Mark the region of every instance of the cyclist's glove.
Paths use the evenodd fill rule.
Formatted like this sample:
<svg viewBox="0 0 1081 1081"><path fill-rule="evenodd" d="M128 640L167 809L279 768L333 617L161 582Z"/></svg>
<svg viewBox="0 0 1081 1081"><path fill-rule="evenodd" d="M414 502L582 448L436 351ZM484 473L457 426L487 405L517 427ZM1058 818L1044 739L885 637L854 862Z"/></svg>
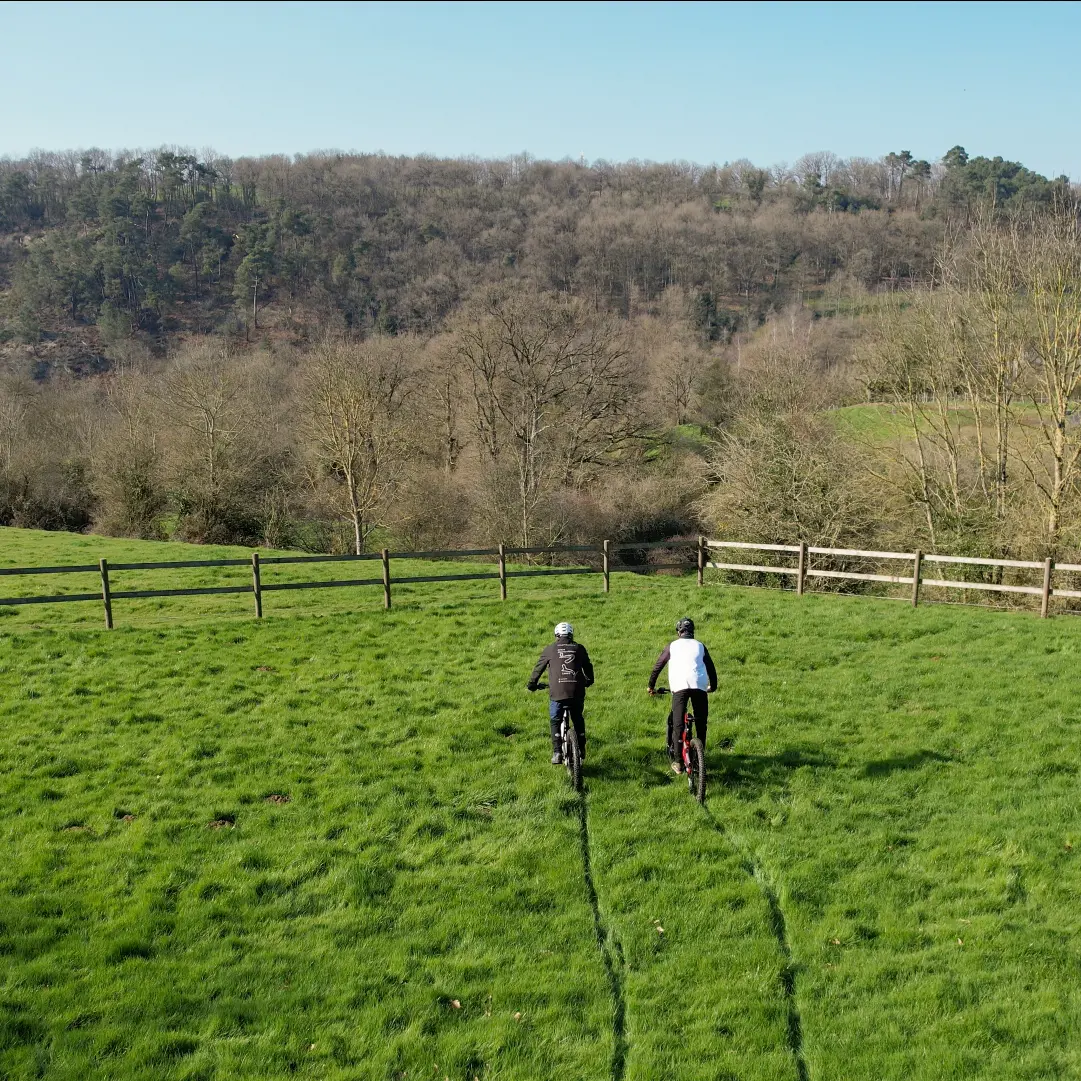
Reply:
<svg viewBox="0 0 1081 1081"><path fill-rule="evenodd" d="M531 692L535 692L538 688L538 684L530 682L532 683L527 683L527 690Z"/></svg>

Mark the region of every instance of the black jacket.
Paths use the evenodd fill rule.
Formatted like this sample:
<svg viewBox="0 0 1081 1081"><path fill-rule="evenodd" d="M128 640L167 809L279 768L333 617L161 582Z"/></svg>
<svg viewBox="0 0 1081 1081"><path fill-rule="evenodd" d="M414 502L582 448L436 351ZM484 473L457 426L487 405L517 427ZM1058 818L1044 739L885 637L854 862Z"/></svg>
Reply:
<svg viewBox="0 0 1081 1081"><path fill-rule="evenodd" d="M586 688L594 683L594 672L586 647L571 640L562 639L556 641L545 648L531 674L527 686L531 690L535 690L544 671L549 669L549 699L556 701L567 701L584 695Z"/></svg>

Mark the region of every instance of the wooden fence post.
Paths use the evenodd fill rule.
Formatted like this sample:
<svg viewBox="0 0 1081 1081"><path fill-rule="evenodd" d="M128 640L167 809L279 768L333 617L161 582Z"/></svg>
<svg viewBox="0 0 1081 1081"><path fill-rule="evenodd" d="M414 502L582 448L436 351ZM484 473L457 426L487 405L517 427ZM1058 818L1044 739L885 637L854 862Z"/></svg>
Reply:
<svg viewBox="0 0 1081 1081"><path fill-rule="evenodd" d="M797 595L802 596L804 592L806 572L807 552L807 543L801 539L799 548L796 589Z"/></svg>
<svg viewBox="0 0 1081 1081"><path fill-rule="evenodd" d="M390 575L389 550L385 548L381 550L382 566L382 571L384 591L384 606L388 611L391 607L391 590Z"/></svg>
<svg viewBox="0 0 1081 1081"><path fill-rule="evenodd" d="M911 602L913 607L918 606L919 601L920 583L922 568L922 558L923 554L921 550L917 549L914 555L913 577Z"/></svg>
<svg viewBox="0 0 1081 1081"><path fill-rule="evenodd" d="M505 601L507 598L507 584L506 571L505 546L503 542L500 542L498 548L499 553L498 560L498 568L499 572L501 600Z"/></svg>
<svg viewBox="0 0 1081 1081"><path fill-rule="evenodd" d="M706 549L704 536L699 535L698 539L697 560L697 585L701 588L704 584L704 576Z"/></svg>
<svg viewBox="0 0 1081 1081"><path fill-rule="evenodd" d="M105 625L106 629L113 629L113 618L111 604L111 594L108 569L108 563L106 558L102 557L99 561L102 595L104 609Z"/></svg>
<svg viewBox="0 0 1081 1081"><path fill-rule="evenodd" d="M1044 563L1043 585L1042 590L1041 613L1041 618L1047 618L1049 613L1049 605L1051 590L1051 579L1053 567L1053 562L1051 558L1047 558Z"/></svg>
<svg viewBox="0 0 1081 1081"><path fill-rule="evenodd" d="M602 559L603 589L606 594L610 591L610 543L608 539L604 539L602 547L603 554Z"/></svg>
<svg viewBox="0 0 1081 1081"><path fill-rule="evenodd" d="M261 581L259 556L258 552L253 552L252 557L252 584L256 618L262 618L263 614L261 592Z"/></svg>

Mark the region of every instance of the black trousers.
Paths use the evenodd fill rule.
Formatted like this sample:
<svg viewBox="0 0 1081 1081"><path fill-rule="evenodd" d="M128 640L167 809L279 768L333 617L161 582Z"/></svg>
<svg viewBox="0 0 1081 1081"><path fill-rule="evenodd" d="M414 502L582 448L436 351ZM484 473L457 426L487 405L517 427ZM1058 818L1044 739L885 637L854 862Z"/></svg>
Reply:
<svg viewBox="0 0 1081 1081"><path fill-rule="evenodd" d="M674 761L681 760L681 747L684 725L683 721L689 704L692 710L697 737L705 744L708 718L708 694L702 690L693 689L672 692L672 707L667 726L667 741L670 758Z"/></svg>
<svg viewBox="0 0 1081 1081"><path fill-rule="evenodd" d="M561 753L562 749L560 734L559 712L561 707L565 705L569 708L573 725L578 739L580 753L584 755L586 739L584 719L584 693L566 701L558 701L550 700L550 726L553 749L553 753Z"/></svg>

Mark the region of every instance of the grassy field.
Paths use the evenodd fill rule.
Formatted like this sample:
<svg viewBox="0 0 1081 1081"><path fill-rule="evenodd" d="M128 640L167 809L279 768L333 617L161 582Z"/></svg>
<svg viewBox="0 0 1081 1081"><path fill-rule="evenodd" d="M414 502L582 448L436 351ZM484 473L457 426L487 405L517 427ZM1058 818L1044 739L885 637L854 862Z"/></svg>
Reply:
<svg viewBox="0 0 1081 1081"><path fill-rule="evenodd" d="M245 596L132 602L107 633L94 603L20 609L0 620L0 831L0 1076L7 1078L657 1079L802 1079L1081 1078L1079 718L1074 679L1081 625L1017 614L774 592L618 574L604 597L597 576L513 581L505 604L491 582L403 586L387 614L378 589L281 593L258 624ZM710 797L702 810L667 769L661 747L664 704L642 693L651 661L680 614L694 614L722 675L709 730ZM583 800L549 764L545 704L524 692L525 677L557 618L571 618L594 658L599 681L586 706L590 739ZM2 530L2 563L201 557L206 550Z"/></svg>
<svg viewBox="0 0 1081 1081"><path fill-rule="evenodd" d="M883 444L900 440L908 443L912 438L911 425L903 406L893 403L867 403L834 408L826 414L834 419L842 433L870 444ZM976 431L976 417L973 407L966 405L950 406L951 421L957 430L974 440ZM1031 402L1014 402L1012 410L1012 421L1030 428L1037 428L1041 423L1037 407ZM984 415L986 430L993 433L995 420L988 410ZM937 425L938 417L933 404L927 402L924 407L929 417L934 417ZM921 430L930 430L930 422L920 420Z"/></svg>

